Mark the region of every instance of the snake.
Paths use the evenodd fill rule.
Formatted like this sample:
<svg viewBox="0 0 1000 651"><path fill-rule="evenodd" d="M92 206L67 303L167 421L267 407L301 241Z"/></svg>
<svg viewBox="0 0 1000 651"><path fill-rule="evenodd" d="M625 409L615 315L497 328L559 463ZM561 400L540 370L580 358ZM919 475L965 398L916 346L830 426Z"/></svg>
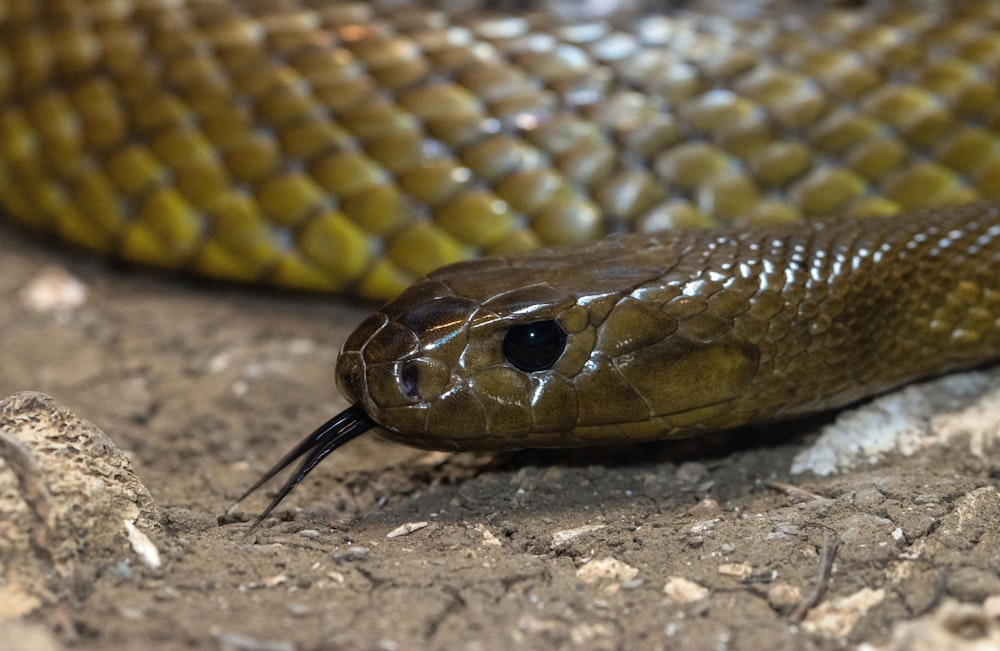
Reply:
<svg viewBox="0 0 1000 651"><path fill-rule="evenodd" d="M22 225L113 258L220 279L387 301L346 340L336 365L337 386L352 405L316 429L256 482L238 501L304 456L255 526L327 455L367 430L418 447L451 450L502 450L658 440L844 406L920 378L996 360L1000 352L1000 6L990 1L901 3L752 3L753 7L632 6L609 13L595 2L532 9L513 3L302 0L7 0L0 5L0 209Z"/></svg>

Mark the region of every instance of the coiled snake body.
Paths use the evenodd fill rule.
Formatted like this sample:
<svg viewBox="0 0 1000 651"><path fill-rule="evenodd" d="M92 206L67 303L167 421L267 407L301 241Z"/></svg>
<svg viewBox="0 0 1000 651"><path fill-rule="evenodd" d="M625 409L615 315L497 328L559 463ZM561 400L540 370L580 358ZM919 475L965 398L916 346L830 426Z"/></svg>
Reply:
<svg viewBox="0 0 1000 651"><path fill-rule="evenodd" d="M919 377L995 358L1000 352L1000 205L1000 122L1000 5L990 2L771 11L745 19L681 12L607 18L501 14L462 7L422 8L388 0L366 4L312 0L84 0L8 2L0 6L0 197L5 214L71 242L139 262L225 278L388 298L441 265L484 255L506 256L436 270L364 323L346 343L338 365L338 385L356 405L311 435L277 467L309 454L278 500L331 450L376 422L394 439L428 447L497 449L656 438L843 404ZM639 233L533 256L517 255L526 249L591 241L623 231Z"/></svg>

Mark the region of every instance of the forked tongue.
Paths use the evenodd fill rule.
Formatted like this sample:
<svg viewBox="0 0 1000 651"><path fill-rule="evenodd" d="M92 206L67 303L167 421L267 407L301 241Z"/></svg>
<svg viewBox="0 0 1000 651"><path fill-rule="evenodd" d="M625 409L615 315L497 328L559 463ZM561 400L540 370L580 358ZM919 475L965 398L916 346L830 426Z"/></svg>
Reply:
<svg viewBox="0 0 1000 651"><path fill-rule="evenodd" d="M298 468L286 481L278 493L266 508L253 522L250 528L251 531L260 524L291 491L298 484L330 453L375 426L375 422L357 405L352 405L320 426L267 471L247 490L239 497L226 512L231 513L243 500L303 455L307 455Z"/></svg>

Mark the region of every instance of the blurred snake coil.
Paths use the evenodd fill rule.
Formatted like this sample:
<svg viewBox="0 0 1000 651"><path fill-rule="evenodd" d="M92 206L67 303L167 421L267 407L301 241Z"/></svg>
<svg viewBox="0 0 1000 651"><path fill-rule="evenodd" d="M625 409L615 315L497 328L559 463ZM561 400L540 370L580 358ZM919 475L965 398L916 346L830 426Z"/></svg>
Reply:
<svg viewBox="0 0 1000 651"><path fill-rule="evenodd" d="M573 5L512 12L456 0L434 8L402 0L339 3L332 0L1 0L0 10L0 207L25 226L126 261L213 277L385 300L445 264L557 245L610 242L538 259L437 272L365 323L347 342L337 370L341 389L393 437L429 447L494 448L642 439L844 402L916 377L995 358L1000 349L1000 2L767 3L750 16L715 13L724 3L588 16ZM418 327L476 326L501 294L516 298L513 310L494 319L510 326L523 316L559 323L567 353L546 365L531 357L512 365L497 357L502 333L489 331L489 351L456 329L445 342L425 340ZM677 352L703 386L693 388L643 363L642 345ZM853 332L889 297L903 297L893 318ZM598 289L584 287L591 253L605 265ZM876 263L890 254L919 261L897 273ZM609 235L679 231L673 245L642 237ZM715 333L729 337L727 353L701 348ZM499 284L508 274L530 287L520 294ZM444 355L455 355L465 376L454 381ZM918 323L922 334L874 331ZM821 280L829 290L822 304L808 293ZM826 350L820 368L806 361L814 350ZM472 309L447 323L442 309ZM783 269L766 255L782 248ZM694 274L686 281L670 276L682 268ZM531 280L538 269L553 282ZM609 290L614 275L627 285ZM844 301L868 302L866 312ZM420 302L436 300L433 315Z"/></svg>
<svg viewBox="0 0 1000 651"><path fill-rule="evenodd" d="M997 2L876 3L872 10L783 3L760 16L743 18L681 10L603 17L561 16L556 5L523 14L491 11L465 1L430 9L406 0L347 2L325 0L3 0L0 5L0 201L4 215L70 242L126 260L214 277L387 299L435 268L458 260L602 238L610 233L724 225L750 226L837 214L882 214L1000 195L1000 8Z"/></svg>

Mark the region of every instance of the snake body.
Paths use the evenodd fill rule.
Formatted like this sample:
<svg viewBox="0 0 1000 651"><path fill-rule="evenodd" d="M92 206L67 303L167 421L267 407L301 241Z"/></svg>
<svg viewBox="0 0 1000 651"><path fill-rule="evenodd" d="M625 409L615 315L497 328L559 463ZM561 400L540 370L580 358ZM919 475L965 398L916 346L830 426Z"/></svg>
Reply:
<svg viewBox="0 0 1000 651"><path fill-rule="evenodd" d="M782 5L762 16L742 18L666 10L658 15L558 16L559 3L525 14L490 12L462 0L440 0L444 9L415 6L413 1L255 0L4 0L0 14L0 205L9 216L74 243L132 261L224 278L389 298L429 271L457 260L601 238L615 232L795 221L833 214L880 214L1000 195L1000 8L994 2L883 3L867 11Z"/></svg>
<svg viewBox="0 0 1000 651"><path fill-rule="evenodd" d="M367 321L346 343L338 365L338 385L357 405L303 442L290 457L312 452L294 482L348 436L377 422L393 438L428 447L493 449L657 438L842 404L919 377L997 357L1000 346L1000 219L994 198L1000 194L1000 6L993 2L899 4L857 9L809 8L736 18L681 11L602 17L502 13L458 6L431 8L390 0L362 4L327 0L8 0L0 5L0 206L27 226L126 260L231 279L389 299L430 273ZM597 241L624 230L636 233L531 256L522 250ZM433 271L444 265L482 256L497 256ZM869 217L821 221L828 214Z"/></svg>

